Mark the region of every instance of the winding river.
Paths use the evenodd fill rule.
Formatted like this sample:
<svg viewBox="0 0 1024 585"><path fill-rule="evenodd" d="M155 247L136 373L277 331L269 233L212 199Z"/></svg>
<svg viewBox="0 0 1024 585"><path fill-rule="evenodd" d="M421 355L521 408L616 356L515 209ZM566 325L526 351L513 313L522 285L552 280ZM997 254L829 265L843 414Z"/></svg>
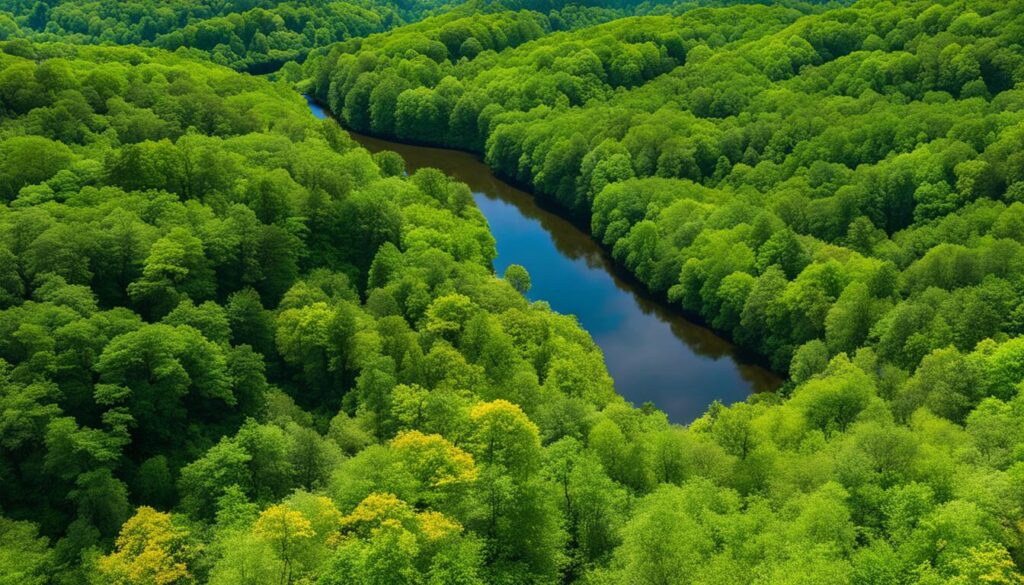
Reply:
<svg viewBox="0 0 1024 585"><path fill-rule="evenodd" d="M777 375L739 355L734 345L702 326L693 323L647 294L640 286L620 276L608 255L590 236L565 219L540 207L531 195L500 180L474 155L454 150L408 145L350 132L353 139L372 152L391 150L404 157L409 173L426 166L439 169L472 188L475 201L487 219L497 244L496 273L501 275L509 264L522 264L533 279L528 298L547 301L557 312L575 315L603 351L609 371L619 393L638 406L648 401L667 413L672 422L687 424L702 414L715 399L728 404L743 399L751 393L776 389L782 381ZM319 118L328 117L329 113L310 100L311 111Z"/></svg>

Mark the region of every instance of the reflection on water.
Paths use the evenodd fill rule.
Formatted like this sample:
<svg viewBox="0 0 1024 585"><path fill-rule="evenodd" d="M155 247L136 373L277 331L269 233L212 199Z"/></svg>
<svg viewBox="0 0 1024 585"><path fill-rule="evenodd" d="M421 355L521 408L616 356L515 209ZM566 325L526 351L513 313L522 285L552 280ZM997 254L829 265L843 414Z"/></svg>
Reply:
<svg viewBox="0 0 1024 585"><path fill-rule="evenodd" d="M714 399L727 403L744 399L749 393L776 389L782 382L777 375L736 355L735 346L704 327L691 322L643 292L637 285L620 277L608 256L591 237L565 219L540 207L532 196L495 177L488 167L471 154L452 150L402 144L350 132L353 138L372 153L387 149L401 154L410 173L421 167L435 167L471 187L477 204L488 221L497 244L496 273L501 274L510 263L522 264L530 273L533 285L528 297L549 302L554 311L575 315L601 348L618 392L637 405L649 401L667 413L673 422L686 423L701 415ZM324 118L327 113L311 101L310 106L314 114Z"/></svg>

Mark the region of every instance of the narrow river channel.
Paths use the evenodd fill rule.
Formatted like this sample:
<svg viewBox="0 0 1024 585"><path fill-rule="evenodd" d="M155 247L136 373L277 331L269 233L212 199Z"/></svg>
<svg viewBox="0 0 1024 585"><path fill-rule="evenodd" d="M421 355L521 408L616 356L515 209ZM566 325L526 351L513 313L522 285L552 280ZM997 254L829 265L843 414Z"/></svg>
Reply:
<svg viewBox="0 0 1024 585"><path fill-rule="evenodd" d="M405 158L408 172L424 167L435 167L471 187L476 203L487 219L497 244L496 272L500 275L510 263L524 265L533 280L529 299L547 301L556 312L575 315L602 350L617 391L636 405L649 401L668 414L671 421L686 424L702 414L714 400L730 403L744 399L750 393L776 389L782 381L776 374L739 356L733 345L710 330L693 323L645 293L640 287L619 277L608 255L590 236L565 219L540 207L531 195L500 180L474 155L454 150L409 145L349 132L353 139L372 152L391 150ZM330 114L311 100L310 107L315 116L325 118Z"/></svg>

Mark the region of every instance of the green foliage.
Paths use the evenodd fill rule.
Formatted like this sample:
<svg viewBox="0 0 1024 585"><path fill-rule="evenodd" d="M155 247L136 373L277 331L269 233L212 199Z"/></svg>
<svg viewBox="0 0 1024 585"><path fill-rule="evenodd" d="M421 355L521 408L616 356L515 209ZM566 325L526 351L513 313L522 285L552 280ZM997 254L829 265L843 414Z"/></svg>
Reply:
<svg viewBox="0 0 1024 585"><path fill-rule="evenodd" d="M746 5L701 9L690 3L569 6L534 0L457 8L385 34L347 40L282 69L279 78L307 84L356 129L478 150L498 172L591 219L592 232L616 260L650 287L792 374L783 391L729 406L717 403L688 427L673 426L655 408L634 409L617 396L598 349L573 320L525 299L530 278L519 265L493 276L494 242L466 187L431 169L405 176L403 160L358 149L332 121L316 122L291 88L235 73L215 63L259 71L322 46L424 17L435 3L171 3L14 2L1 27L0 65L0 583L347 583L368 584L741 583L1022 583L1024 500L1024 302L1021 297L1023 225L1018 4L987 2ZM211 54L48 42L57 39L193 48Z"/></svg>
<svg viewBox="0 0 1024 585"><path fill-rule="evenodd" d="M1007 316L1022 300L1009 290L1020 276L1019 235L990 223L1009 211L1017 172L1019 59L1011 16L1017 8L980 1L961 6L934 7L928 1L891 6L865 2L846 9L744 5L712 10L688 10L682 4L669 15L623 18L566 32L548 30L541 19L541 36L494 44L495 29L531 30L528 12L440 16L355 43L341 44L305 67L315 93L357 130L477 150L499 174L533 186L538 195L591 219L593 232L617 261L655 292L663 294L785 370L796 349L817 338L826 341L831 355L871 345L887 361L910 370L930 351L951 343L965 351L983 339L1008 333ZM942 299L929 286L952 293Z"/></svg>
<svg viewBox="0 0 1024 585"><path fill-rule="evenodd" d="M530 276L526 269L520 265L516 264L512 264L507 267L504 274L504 279L515 289L521 294L525 295L531 289L531 281Z"/></svg>
<svg viewBox="0 0 1024 585"><path fill-rule="evenodd" d="M28 585L40 585L46 583L48 579L47 573L50 569L52 554L46 539L39 537L34 526L27 522L18 522L6 519L0 519L0 533L1 539L0 550L0 583L13 585L20 583Z"/></svg>
<svg viewBox="0 0 1024 585"><path fill-rule="evenodd" d="M3 119L0 149L58 153L59 164L8 166L10 196L0 222L4 266L0 379L4 415L0 428L0 506L12 519L2 554L16 564L18 582L40 579L55 566L64 578L112 582L230 582L269 574L274 582L313 578L331 561L366 577L415 574L430 583L483 583L497 568L547 581L557 579L563 560L559 514L550 487L540 476L540 430L519 407L497 397L535 398L554 358L572 355L608 386L590 398L597 408L613 397L600 355L588 337L543 306L529 307L517 289L490 274L495 247L480 213L468 213L467 189L437 172L402 177L392 159L374 159L311 118L300 98L288 90L177 56L146 50L34 44L32 60L4 53L0 74L23 69L42 86L67 86L59 99L80 95L86 112L63 143L40 136L32 116L58 96L43 90L27 110ZM359 529L359 546L327 497L294 495L296 489L358 495L346 512L383 487L427 508L410 533ZM386 485L347 485L344 452L395 477ZM513 338L519 319L541 327L545 335L521 351ZM387 569L392 549L407 541L409 559ZM371 444L392 439L386 453L395 466L382 466ZM34 520L57 545L51 550L24 519ZM118 121L126 110L146 124ZM181 513L173 518L148 506Z"/></svg>
<svg viewBox="0 0 1024 585"><path fill-rule="evenodd" d="M9 25L21 25L21 32L38 40L69 39L79 43L112 43L160 47L171 50L185 48L206 54L216 63L255 73L263 73L276 70L289 61L304 58L311 48L380 31L404 22L416 20L436 7L423 2L418 5L370 0L322 3L300 0L284 3L265 1L230 3L191 0L167 6L145 1L112 4L87 0L62 0L48 3L16 3L11 8L14 18Z"/></svg>

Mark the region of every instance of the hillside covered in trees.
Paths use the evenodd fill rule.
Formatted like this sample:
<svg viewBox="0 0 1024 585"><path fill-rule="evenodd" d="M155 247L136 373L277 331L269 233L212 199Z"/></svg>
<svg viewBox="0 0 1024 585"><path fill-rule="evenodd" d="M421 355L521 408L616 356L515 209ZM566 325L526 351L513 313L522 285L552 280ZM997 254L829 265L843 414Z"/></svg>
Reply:
<svg viewBox="0 0 1024 585"><path fill-rule="evenodd" d="M207 56L218 63L253 73L268 73L292 62L304 60L311 49L329 46L334 43L383 31L436 14L442 19L458 18L484 12L499 12L511 8L537 10L550 16L554 27L568 28L606 21L638 12L657 10L679 10L698 5L697 1L685 4L661 0L643 2L614 0L591 0L566 6L564 2L545 0L521 0L498 2L491 0L336 0L325 2L310 0L176 0L167 3L150 0L109 1L93 0L11 0L0 5L0 41L12 37L28 37L38 41L72 41L76 43L138 45L158 47L170 50L187 49L196 57Z"/></svg>
<svg viewBox="0 0 1024 585"><path fill-rule="evenodd" d="M149 45L171 50L186 48L207 54L217 62L238 69L259 72L274 70L293 60L304 58L310 48L387 29L416 19L440 6L440 2L421 2L401 3L364 0L321 2L302 0L283 2L264 0L223 1L217 0L180 0L172 2L137 1L109 2L90 0L14 0L0 6L0 39L6 36L28 36L37 40L58 40L92 44L101 43Z"/></svg>
<svg viewBox="0 0 1024 585"><path fill-rule="evenodd" d="M497 17L468 17L423 34L430 21L366 40L354 51L346 44L308 63L314 90L355 129L409 140L437 142L482 152L492 167L567 210L589 219L594 235L645 284L786 369L796 353L801 364L867 346L898 367L912 370L930 351L952 345L966 352L982 340L1021 333L1018 320L1021 234L1014 218L1022 213L1018 83L1024 74L1016 5L861 2L852 7L804 16L794 8L751 6L686 12L677 17L640 17L552 35L507 50L480 44L505 22Z"/></svg>
<svg viewBox="0 0 1024 585"><path fill-rule="evenodd" d="M713 584L967 585L1024 583L1024 139L1024 5L1017 1L802 3L638 3L167 2L107 3L72 0L5 4L0 19L0 251L0 584L620 585ZM574 319L524 297L530 278L521 268L494 275L495 242L467 187L432 169L407 174L399 155L366 152L335 121L314 119L297 89L312 92L354 130L477 151L497 171L590 226L594 236L645 285L790 373L784 390L713 408L684 428L650 405L636 408L617 394L598 347ZM301 57L271 80L236 71ZM273 41L248 19L283 26Z"/></svg>

